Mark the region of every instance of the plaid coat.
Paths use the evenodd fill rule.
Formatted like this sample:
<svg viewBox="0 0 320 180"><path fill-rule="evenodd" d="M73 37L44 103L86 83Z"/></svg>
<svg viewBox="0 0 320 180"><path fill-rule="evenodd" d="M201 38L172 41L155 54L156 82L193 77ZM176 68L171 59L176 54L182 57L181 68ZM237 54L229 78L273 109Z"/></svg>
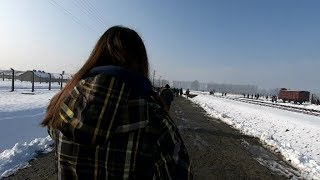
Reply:
<svg viewBox="0 0 320 180"><path fill-rule="evenodd" d="M136 74L119 67L111 66L104 66L92 70L87 77L80 81L61 106L59 113L59 119L63 125L58 129L48 129L49 133L54 140L57 160L58 179L154 179L193 179L191 167L187 151L177 128L173 121L169 116L154 100L150 95L151 85L149 80Z"/></svg>

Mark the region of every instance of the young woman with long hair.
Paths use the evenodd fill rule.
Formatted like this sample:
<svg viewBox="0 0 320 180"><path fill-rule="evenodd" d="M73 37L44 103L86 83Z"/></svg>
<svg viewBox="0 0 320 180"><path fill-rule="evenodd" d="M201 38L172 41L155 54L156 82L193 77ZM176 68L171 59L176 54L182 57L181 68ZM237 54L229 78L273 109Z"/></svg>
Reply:
<svg viewBox="0 0 320 180"><path fill-rule="evenodd" d="M53 97L47 109L42 125L48 127L48 131L55 143L55 149L57 160L58 179L193 179L188 154L178 130L175 124L168 114L157 93L153 92L151 83L148 78L149 74L149 67L147 53L143 42L139 35L133 30L122 26L115 26L108 29L99 39L87 61L59 93Z"/></svg>

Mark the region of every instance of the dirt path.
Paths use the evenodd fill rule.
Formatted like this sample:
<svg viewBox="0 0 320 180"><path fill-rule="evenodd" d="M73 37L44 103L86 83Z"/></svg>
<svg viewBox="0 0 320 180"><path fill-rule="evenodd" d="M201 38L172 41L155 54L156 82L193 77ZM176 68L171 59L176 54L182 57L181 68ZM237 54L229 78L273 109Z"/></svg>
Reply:
<svg viewBox="0 0 320 180"><path fill-rule="evenodd" d="M30 167L23 169L19 170L16 174L3 179L10 180L53 180L57 179L56 176L56 172L54 154L52 152L48 154L41 154L35 159L30 162Z"/></svg>
<svg viewBox="0 0 320 180"><path fill-rule="evenodd" d="M204 110L184 98L177 97L172 105L170 114L176 122L186 145L193 165L196 179L258 179L289 179L293 177L300 179L298 173L289 166L284 163L280 158L266 150L261 146L257 140L251 137L241 134L220 121L206 116ZM46 155L40 155L37 159L32 161L30 167L19 171L14 175L3 179L38 179L55 179L56 172L53 152Z"/></svg>
<svg viewBox="0 0 320 180"><path fill-rule="evenodd" d="M179 128L186 145L193 164L195 175L197 179L283 179L289 179L293 177L300 179L299 173L281 160L281 158L271 153L262 146L257 139L242 134L219 120L208 117L203 109L187 100L184 98L176 98L171 107L171 115L175 120Z"/></svg>

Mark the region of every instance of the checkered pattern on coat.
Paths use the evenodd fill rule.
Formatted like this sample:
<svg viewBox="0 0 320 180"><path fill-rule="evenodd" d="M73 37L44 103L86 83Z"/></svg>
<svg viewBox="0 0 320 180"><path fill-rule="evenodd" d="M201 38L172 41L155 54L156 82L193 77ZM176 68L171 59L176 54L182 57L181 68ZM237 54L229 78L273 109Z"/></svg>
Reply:
<svg viewBox="0 0 320 180"><path fill-rule="evenodd" d="M58 129L48 128L49 133L54 140L57 160L58 179L151 179L193 179L191 167L187 151L177 128L173 121L151 97L144 98L134 97L130 97L131 88L124 82L114 77L103 74L98 75L81 80L61 106L59 113L59 120L63 125Z"/></svg>

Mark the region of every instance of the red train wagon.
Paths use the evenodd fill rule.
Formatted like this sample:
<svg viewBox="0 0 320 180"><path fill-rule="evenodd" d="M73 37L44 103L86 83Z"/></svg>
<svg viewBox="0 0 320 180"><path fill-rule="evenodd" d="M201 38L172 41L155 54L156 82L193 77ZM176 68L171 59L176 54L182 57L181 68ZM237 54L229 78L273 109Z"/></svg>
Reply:
<svg viewBox="0 0 320 180"><path fill-rule="evenodd" d="M289 102L293 101L294 103L298 103L298 101L301 105L304 102L309 101L310 97L310 92L308 91L296 91L288 90L284 88L282 88L279 92L278 99L282 99L284 103L285 102L287 101Z"/></svg>

